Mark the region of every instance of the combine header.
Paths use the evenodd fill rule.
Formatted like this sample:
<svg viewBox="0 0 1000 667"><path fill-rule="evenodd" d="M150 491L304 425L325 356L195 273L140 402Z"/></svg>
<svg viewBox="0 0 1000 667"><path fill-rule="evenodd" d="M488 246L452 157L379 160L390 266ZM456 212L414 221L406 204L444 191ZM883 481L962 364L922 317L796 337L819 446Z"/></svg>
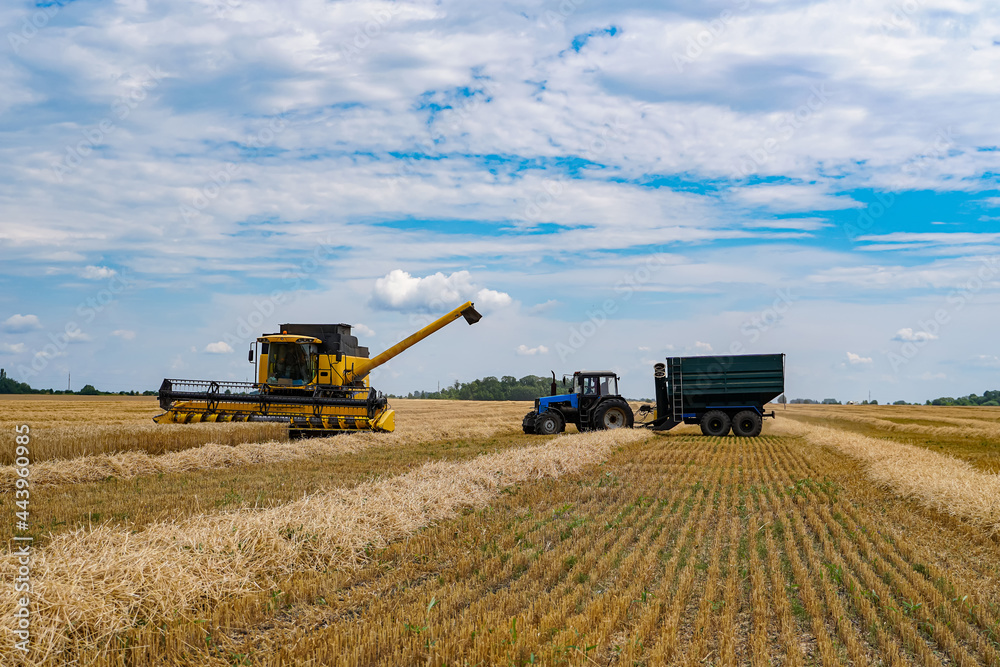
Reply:
<svg viewBox="0 0 1000 667"><path fill-rule="evenodd" d="M159 403L164 412L153 419L158 423L233 422L267 422L288 423L292 436L357 431L390 432L394 430L394 414L385 397L369 386L369 372L462 316L471 325L482 319L471 302L466 302L377 356L369 359L368 347L360 347L348 324L283 324L279 333L261 336L251 348L248 359L255 364L257 382L228 382L164 379L159 391Z"/></svg>

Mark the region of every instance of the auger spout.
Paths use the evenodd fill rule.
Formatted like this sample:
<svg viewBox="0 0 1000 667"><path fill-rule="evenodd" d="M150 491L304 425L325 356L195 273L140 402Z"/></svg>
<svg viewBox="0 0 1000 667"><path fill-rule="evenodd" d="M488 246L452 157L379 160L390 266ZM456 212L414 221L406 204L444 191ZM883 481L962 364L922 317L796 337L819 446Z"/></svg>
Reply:
<svg viewBox="0 0 1000 667"><path fill-rule="evenodd" d="M370 371L387 362L407 349L436 332L462 316L471 325L479 321L482 316L475 310L474 305L471 301L467 301L398 343L371 359L363 360L356 364L353 369L349 369L347 373L346 382L352 382L363 379Z"/></svg>

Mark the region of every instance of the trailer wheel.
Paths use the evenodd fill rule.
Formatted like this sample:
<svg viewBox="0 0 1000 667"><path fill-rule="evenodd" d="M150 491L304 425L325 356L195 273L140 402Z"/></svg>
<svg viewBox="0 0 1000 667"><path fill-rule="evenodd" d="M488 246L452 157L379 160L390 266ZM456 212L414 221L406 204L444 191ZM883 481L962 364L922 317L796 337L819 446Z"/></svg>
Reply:
<svg viewBox="0 0 1000 667"><path fill-rule="evenodd" d="M531 411L523 418L522 423L522 429L525 434L535 434L535 419L537 414L535 411Z"/></svg>
<svg viewBox="0 0 1000 667"><path fill-rule="evenodd" d="M720 410L711 410L704 415L700 423L702 432L705 436L722 437L729 433L731 426L731 421L729 416L724 412Z"/></svg>
<svg viewBox="0 0 1000 667"><path fill-rule="evenodd" d="M733 420L732 427L733 433L738 436L745 437L757 437L760 433L762 429L762 418L758 413L752 410L745 410L736 414Z"/></svg>
<svg viewBox="0 0 1000 667"><path fill-rule="evenodd" d="M535 417L534 433L544 435L554 435L565 429L565 423L561 413L554 410L547 410L539 414Z"/></svg>
<svg viewBox="0 0 1000 667"><path fill-rule="evenodd" d="M594 415L595 429L606 429L629 428L633 427L634 421L634 416L632 411L628 404L621 400L617 399L613 399L603 402L598 406Z"/></svg>

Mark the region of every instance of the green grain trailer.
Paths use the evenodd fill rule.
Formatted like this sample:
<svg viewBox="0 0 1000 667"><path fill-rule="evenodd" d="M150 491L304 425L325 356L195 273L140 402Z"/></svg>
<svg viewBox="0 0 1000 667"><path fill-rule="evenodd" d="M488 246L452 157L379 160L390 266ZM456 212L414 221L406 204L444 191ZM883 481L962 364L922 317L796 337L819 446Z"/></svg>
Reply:
<svg viewBox="0 0 1000 667"><path fill-rule="evenodd" d="M723 436L732 431L737 436L754 437L760 434L763 417L775 415L764 413L764 405L784 393L784 354L756 355L673 357L654 365L656 404L653 422L646 424L655 430L668 430L681 423L699 424L704 435Z"/></svg>

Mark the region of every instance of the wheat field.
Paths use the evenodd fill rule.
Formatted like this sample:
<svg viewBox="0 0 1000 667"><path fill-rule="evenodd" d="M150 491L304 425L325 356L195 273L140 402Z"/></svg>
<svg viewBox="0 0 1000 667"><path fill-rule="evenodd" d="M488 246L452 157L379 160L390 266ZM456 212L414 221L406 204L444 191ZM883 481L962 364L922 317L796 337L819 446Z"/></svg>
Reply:
<svg viewBox="0 0 1000 667"><path fill-rule="evenodd" d="M766 423L762 438L705 438L692 426L657 435L643 430L526 437L519 429L527 405L396 400L398 431L390 435L360 434L300 442L202 443L183 447L102 449L100 441L35 464L41 481L31 489L36 552L32 562L32 652L14 655L8 623L0 656L4 663L116 665L530 665L1000 665L1000 543L990 511L998 476L983 464L998 443L988 432L996 414L927 408L908 410L791 406ZM135 405L116 425L125 431L148 416ZM929 422L925 433L886 426L919 419ZM6 582L0 604L10 620L16 600ZM79 417L49 424L54 440L60 427L85 428ZM3 423L35 418L28 402L14 418L5 409ZM3 582L12 581L16 568L9 557L0 562ZM112 398L89 414L119 410ZM955 427L977 435L956 443ZM13 509L5 502L5 522L13 524ZM99 468L118 456L119 468Z"/></svg>

